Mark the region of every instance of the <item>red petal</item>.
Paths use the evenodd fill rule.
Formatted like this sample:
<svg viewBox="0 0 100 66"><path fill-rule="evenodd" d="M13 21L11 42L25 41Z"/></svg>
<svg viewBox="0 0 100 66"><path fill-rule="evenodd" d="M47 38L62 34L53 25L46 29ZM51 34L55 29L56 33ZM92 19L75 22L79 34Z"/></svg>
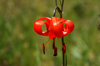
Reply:
<svg viewBox="0 0 100 66"><path fill-rule="evenodd" d="M59 24L60 24L66 21L64 18L61 18L58 20Z"/></svg>
<svg viewBox="0 0 100 66"><path fill-rule="evenodd" d="M68 20L67 19L64 23L66 24L63 30L65 30L63 32L63 36L65 36L69 34L69 33L73 31L74 27L74 23L72 21Z"/></svg>
<svg viewBox="0 0 100 66"><path fill-rule="evenodd" d="M45 18L41 18L36 21L35 20L34 27L35 32L41 35L48 36L48 30L47 31L42 31L42 26L45 22L45 24L47 28L48 29L49 28L50 18L44 17ZM42 21L44 20L48 20L46 22Z"/></svg>
<svg viewBox="0 0 100 66"><path fill-rule="evenodd" d="M49 30L50 28L49 34L49 38L52 39L56 37L61 38L63 35L63 24L59 23L65 20L63 18L59 19L55 17L52 17L50 22L50 26Z"/></svg>
<svg viewBox="0 0 100 66"><path fill-rule="evenodd" d="M64 18L60 18L57 22L58 24L55 30L56 35L59 39L60 38L63 36L63 25L66 20Z"/></svg>
<svg viewBox="0 0 100 66"><path fill-rule="evenodd" d="M52 17L50 23L49 34L49 38L52 39L56 37L55 32L55 26L57 23L56 24L57 18L56 17Z"/></svg>
<svg viewBox="0 0 100 66"><path fill-rule="evenodd" d="M56 37L54 33L51 31L49 31L49 38L52 39Z"/></svg>

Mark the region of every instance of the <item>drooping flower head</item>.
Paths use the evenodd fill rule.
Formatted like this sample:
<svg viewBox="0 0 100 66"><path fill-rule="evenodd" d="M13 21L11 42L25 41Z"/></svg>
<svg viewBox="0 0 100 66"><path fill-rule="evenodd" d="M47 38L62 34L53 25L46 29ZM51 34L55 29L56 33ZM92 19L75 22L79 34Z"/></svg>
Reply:
<svg viewBox="0 0 100 66"><path fill-rule="evenodd" d="M35 21L34 26L34 28L35 32L39 34L40 35L45 36L49 36L49 39L46 45L44 47L44 43L42 46L43 48L43 52L45 55L45 47L49 42L50 39L54 39L53 43L54 55L55 57L57 54L57 47L55 45L55 38L57 37L59 41L59 38L63 38L62 37L67 35L71 32L73 31L74 27L74 26L73 22L69 20L65 20L64 18L60 18L60 19L57 17L47 18L49 17L43 17L45 18L41 18ZM42 31L42 25L45 24L47 29L46 31ZM64 43L63 49L66 50L65 44ZM62 43L60 41L58 42ZM64 25L65 23L65 27ZM44 21L45 20L47 21ZM64 26L64 27L63 28L63 26ZM61 44L61 45L62 45L63 44Z"/></svg>

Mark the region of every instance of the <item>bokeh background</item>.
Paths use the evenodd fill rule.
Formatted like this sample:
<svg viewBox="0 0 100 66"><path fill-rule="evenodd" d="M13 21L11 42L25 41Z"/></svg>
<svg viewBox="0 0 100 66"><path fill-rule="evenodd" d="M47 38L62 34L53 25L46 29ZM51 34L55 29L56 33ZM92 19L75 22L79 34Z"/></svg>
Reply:
<svg viewBox="0 0 100 66"><path fill-rule="evenodd" d="M55 8L55 0L0 0L0 66L61 66L62 64L62 49L60 44L57 39L56 42L56 43L58 50L58 55L55 57L54 55L53 57L52 41L51 39L50 42L47 48L46 49L46 54L44 55L42 51L42 44L47 42L49 38L44 36L41 36L35 33L33 29L33 25L36 20L43 17L52 17L54 8ZM66 46L66 50L67 62L68 66L100 66L100 31L98 28L99 23L100 19L99 15L100 11L100 0L65 0L64 4L63 13L63 18L65 18L67 20L71 20L75 24L75 28L73 32L68 35L69 36L64 37L64 39ZM59 0L58 1L58 5L60 8L60 5ZM56 16L59 17L59 15L60 14L56 13ZM45 27L42 28L45 29Z"/></svg>

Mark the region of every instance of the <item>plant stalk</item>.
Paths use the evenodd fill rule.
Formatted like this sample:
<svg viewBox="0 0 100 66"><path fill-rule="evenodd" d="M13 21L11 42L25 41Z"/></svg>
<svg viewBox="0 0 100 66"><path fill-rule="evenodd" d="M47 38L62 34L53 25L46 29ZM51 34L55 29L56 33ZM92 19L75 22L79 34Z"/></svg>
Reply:
<svg viewBox="0 0 100 66"><path fill-rule="evenodd" d="M54 10L53 17L55 17L56 12L56 8L60 14L60 18L62 18L62 14L63 8L64 0L62 0L62 3L61 0L59 0L61 5L61 11L59 7L57 7L57 0L55 0L56 6ZM64 51L63 49L62 52L63 62L63 66L65 66L65 56ZM62 45L64 45L64 37L62 37ZM66 61L67 63L67 59ZM62 48L63 48L63 47L62 46ZM67 64L66 65L67 66Z"/></svg>

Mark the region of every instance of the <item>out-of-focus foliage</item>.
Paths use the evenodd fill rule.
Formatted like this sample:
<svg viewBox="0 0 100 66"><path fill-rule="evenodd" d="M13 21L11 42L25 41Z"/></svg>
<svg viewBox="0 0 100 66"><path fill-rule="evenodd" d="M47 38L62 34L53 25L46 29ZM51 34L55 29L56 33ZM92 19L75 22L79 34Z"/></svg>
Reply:
<svg viewBox="0 0 100 66"><path fill-rule="evenodd" d="M35 21L36 20L42 17L52 17L53 13L53 9L55 8L55 0L0 0L0 66L58 66L62 65L62 53L61 49L62 49L60 44L57 39L56 42L56 43L58 50L58 56L54 57L53 54L52 43L52 39L50 42L47 48L46 49L46 54L44 55L42 51L42 43L46 43L49 38L47 37L41 36L35 33L33 29L33 24ZM64 4L63 13L63 18L67 19L65 20L70 20L74 22L75 26L75 27L74 31L64 38L67 50L66 53L68 64L68 66L100 66L100 30L98 30L98 27L100 19L98 16L100 12L100 0L65 0ZM57 12L56 16L59 17L59 15ZM59 6L60 8L60 5L59 0L58 1Z"/></svg>

